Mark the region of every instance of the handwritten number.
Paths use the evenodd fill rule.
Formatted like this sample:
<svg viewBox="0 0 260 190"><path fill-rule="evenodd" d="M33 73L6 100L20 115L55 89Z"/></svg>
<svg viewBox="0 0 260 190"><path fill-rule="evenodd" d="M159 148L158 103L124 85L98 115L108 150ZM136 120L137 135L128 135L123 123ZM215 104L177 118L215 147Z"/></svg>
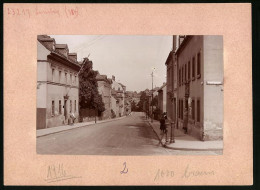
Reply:
<svg viewBox="0 0 260 190"><path fill-rule="evenodd" d="M124 165L124 169L121 171L119 172L122 174L126 174L128 172L128 168L126 168L126 162L124 162L123 165Z"/></svg>

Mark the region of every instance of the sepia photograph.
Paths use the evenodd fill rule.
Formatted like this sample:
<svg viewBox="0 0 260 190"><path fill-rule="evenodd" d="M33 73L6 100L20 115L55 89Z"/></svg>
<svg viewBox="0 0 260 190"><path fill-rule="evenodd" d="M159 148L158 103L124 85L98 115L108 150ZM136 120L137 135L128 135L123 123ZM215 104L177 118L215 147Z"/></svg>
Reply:
<svg viewBox="0 0 260 190"><path fill-rule="evenodd" d="M134 155L222 155L223 151L223 44L223 36L219 35L47 35L43 34L37 36L37 87L36 150L37 154L58 155Z"/></svg>
<svg viewBox="0 0 260 190"><path fill-rule="evenodd" d="M4 186L143 186L197 186L250 185L254 184L253 145L254 132L253 127L252 74L253 68L252 49L255 42L252 38L252 24L253 6L249 3L3 3L3 10L3 85L4 115L3 120Z"/></svg>

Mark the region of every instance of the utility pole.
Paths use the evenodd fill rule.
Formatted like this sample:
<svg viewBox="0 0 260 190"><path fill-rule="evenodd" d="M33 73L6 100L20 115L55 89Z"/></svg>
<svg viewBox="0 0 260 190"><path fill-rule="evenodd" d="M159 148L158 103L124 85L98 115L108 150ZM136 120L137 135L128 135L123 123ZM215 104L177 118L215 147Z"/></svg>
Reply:
<svg viewBox="0 0 260 190"><path fill-rule="evenodd" d="M152 101L151 99L152 111L151 121L153 124L153 103L152 105L153 97L153 71L151 75L152 77Z"/></svg>

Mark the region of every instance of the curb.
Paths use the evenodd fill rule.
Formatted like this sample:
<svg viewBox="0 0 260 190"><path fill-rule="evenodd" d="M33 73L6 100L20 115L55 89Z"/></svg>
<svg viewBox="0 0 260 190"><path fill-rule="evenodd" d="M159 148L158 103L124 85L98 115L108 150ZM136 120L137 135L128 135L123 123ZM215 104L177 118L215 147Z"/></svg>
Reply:
<svg viewBox="0 0 260 190"><path fill-rule="evenodd" d="M40 135L37 136L37 134L36 134L36 138L45 136L53 134L62 132L71 130L80 128L90 126L97 124L105 123L114 121L122 119L126 117L127 116L124 116L119 118L113 119L112 119L105 121L97 123L93 123L85 125L84 125L77 127L66 129L58 131L52 132L46 134ZM37 130L36 131L37 133Z"/></svg>
<svg viewBox="0 0 260 190"><path fill-rule="evenodd" d="M223 151L223 149L214 148L208 149L202 149L196 148L198 149L194 148L179 148L171 147L167 145L163 146L162 147L169 149L176 150L191 151ZM146 121L152 129L156 135L158 139L159 141L160 139L160 138L156 131L155 131L153 127L149 121Z"/></svg>

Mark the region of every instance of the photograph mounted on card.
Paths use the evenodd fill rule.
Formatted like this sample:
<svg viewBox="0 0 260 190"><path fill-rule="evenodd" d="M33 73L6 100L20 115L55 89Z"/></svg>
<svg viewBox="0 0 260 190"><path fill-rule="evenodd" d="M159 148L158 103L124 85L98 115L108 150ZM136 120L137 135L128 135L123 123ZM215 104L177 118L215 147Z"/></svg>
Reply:
<svg viewBox="0 0 260 190"><path fill-rule="evenodd" d="M49 185L53 186L76 185L251 185L253 180L252 105L252 70L251 5L246 3L209 4L46 4L8 4L4 5L4 124L4 185Z"/></svg>
<svg viewBox="0 0 260 190"><path fill-rule="evenodd" d="M215 155L222 154L223 146L223 36L195 35L148 36L122 35L37 35L37 121L36 125L37 143L37 153L42 154L130 155Z"/></svg>

